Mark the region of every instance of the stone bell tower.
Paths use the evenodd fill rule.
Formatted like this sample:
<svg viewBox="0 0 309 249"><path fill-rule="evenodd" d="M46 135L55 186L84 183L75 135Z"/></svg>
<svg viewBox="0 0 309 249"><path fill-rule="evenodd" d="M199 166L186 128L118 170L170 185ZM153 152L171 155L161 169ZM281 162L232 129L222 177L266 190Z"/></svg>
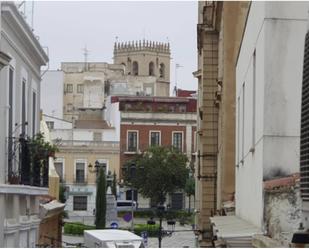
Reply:
<svg viewBox="0 0 309 249"><path fill-rule="evenodd" d="M170 47L169 43L162 43L150 41L134 41L130 42L118 43L118 42L114 44L114 64L123 64L125 67L127 75L131 75L133 77L147 77L151 76L156 78L155 88L154 95L159 96L169 96L170 82Z"/></svg>

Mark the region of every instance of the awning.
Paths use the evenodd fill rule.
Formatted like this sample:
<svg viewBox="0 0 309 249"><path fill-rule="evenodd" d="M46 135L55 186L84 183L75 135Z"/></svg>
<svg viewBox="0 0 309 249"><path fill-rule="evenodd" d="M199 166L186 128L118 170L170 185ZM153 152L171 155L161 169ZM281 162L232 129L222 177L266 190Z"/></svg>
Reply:
<svg viewBox="0 0 309 249"><path fill-rule="evenodd" d="M253 235L258 234L263 234L261 230L257 227L246 221L236 216L215 216L210 218L213 228L213 233L217 238L221 245L223 244L227 247L252 247L252 239Z"/></svg>

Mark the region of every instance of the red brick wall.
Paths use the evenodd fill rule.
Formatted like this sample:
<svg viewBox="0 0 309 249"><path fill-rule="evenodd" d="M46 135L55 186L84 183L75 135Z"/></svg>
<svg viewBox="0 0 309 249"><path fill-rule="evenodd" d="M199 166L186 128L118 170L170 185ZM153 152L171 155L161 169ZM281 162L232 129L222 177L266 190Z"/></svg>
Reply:
<svg viewBox="0 0 309 249"><path fill-rule="evenodd" d="M146 150L149 146L150 139L149 135L150 131L161 131L161 146L172 146L172 131L179 131L183 132L183 152L186 152L186 126L182 126L152 125L137 125L121 124L120 139L120 167L128 160L132 159L133 155L125 155L124 152L127 151L127 130L138 130L138 148L142 151Z"/></svg>

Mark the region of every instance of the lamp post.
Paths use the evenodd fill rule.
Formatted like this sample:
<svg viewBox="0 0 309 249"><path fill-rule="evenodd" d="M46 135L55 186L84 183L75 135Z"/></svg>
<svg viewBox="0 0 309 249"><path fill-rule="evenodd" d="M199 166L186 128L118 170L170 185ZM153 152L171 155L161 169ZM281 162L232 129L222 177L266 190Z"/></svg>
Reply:
<svg viewBox="0 0 309 249"><path fill-rule="evenodd" d="M96 181L98 178L98 176L100 168L102 167L104 171L106 169L106 165L105 163L101 163L97 160L96 159L94 167L91 163L88 165L88 169L90 173L96 173Z"/></svg>
<svg viewBox="0 0 309 249"><path fill-rule="evenodd" d="M159 243L158 247L161 248L162 236L163 235L162 232L163 228L162 230L162 222L163 216L165 209L166 208L162 205L158 205L160 206L157 206L157 214L159 218L159 227L158 242Z"/></svg>

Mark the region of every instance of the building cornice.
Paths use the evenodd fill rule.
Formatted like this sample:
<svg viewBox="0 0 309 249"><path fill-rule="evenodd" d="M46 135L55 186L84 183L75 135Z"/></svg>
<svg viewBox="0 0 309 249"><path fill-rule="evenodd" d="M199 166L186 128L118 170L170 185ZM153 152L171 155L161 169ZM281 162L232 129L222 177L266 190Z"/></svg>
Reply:
<svg viewBox="0 0 309 249"><path fill-rule="evenodd" d="M8 65L9 61L10 63L11 57L4 53L5 52L0 51L0 70L7 65Z"/></svg>
<svg viewBox="0 0 309 249"><path fill-rule="evenodd" d="M29 26L19 12L14 2L2 2L1 9L2 15L3 17L15 32L20 39L22 44L25 44L25 48L26 47L30 49L29 54L34 56L35 57L39 58L39 64L41 65L45 65L48 61L48 57Z"/></svg>
<svg viewBox="0 0 309 249"><path fill-rule="evenodd" d="M18 185L4 184L0 184L0 194L12 194L31 195L47 195L48 193L48 188L37 187L25 185Z"/></svg>

